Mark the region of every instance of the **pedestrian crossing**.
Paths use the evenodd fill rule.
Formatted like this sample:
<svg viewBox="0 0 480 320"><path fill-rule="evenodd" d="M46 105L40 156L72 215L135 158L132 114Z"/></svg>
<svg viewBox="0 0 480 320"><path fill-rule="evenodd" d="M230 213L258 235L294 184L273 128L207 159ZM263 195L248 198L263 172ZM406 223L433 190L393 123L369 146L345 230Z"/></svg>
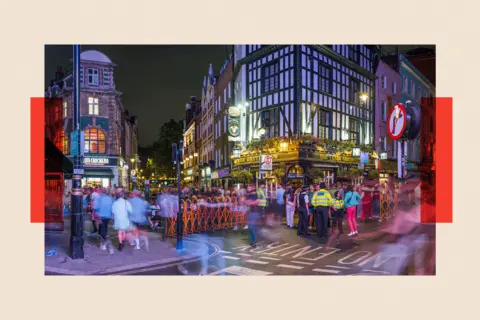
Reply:
<svg viewBox="0 0 480 320"><path fill-rule="evenodd" d="M381 270L363 269L357 267L342 265L317 263L318 262L301 261L303 257L295 259L289 258L284 259L268 256L268 253L256 252L252 250L246 251L250 253L229 251L225 250L219 250L220 257L232 264L220 270L210 273L210 275L264 275L299 274L328 275L332 276L347 275L389 275L390 273ZM237 248L245 249L243 246Z"/></svg>

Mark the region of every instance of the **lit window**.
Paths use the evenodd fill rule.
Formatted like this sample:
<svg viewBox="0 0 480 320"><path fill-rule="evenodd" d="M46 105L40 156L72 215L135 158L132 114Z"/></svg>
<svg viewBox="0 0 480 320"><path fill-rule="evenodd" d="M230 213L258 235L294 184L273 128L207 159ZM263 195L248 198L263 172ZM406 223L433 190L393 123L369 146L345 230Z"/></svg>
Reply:
<svg viewBox="0 0 480 320"><path fill-rule="evenodd" d="M64 133L62 129L62 150L64 154L69 154L69 142L68 138Z"/></svg>
<svg viewBox="0 0 480 320"><path fill-rule="evenodd" d="M99 109L98 98L90 97L88 99L88 106L89 114L92 115L98 115L99 113Z"/></svg>
<svg viewBox="0 0 480 320"><path fill-rule="evenodd" d="M68 111L67 107L68 107L67 101L63 101L63 118L66 118L67 116L67 109Z"/></svg>
<svg viewBox="0 0 480 320"><path fill-rule="evenodd" d="M84 152L87 153L106 153L106 142L105 135L102 130L100 130L96 128L92 128L84 131Z"/></svg>
<svg viewBox="0 0 480 320"><path fill-rule="evenodd" d="M387 88L387 78L386 76L382 76L382 88L385 89Z"/></svg>
<svg viewBox="0 0 480 320"><path fill-rule="evenodd" d="M99 80L98 69L93 69L89 68L88 71L88 84L93 85L97 85L99 84Z"/></svg>
<svg viewBox="0 0 480 320"><path fill-rule="evenodd" d="M324 92L331 93L331 76L332 72L331 68L323 64L319 64L319 89Z"/></svg>

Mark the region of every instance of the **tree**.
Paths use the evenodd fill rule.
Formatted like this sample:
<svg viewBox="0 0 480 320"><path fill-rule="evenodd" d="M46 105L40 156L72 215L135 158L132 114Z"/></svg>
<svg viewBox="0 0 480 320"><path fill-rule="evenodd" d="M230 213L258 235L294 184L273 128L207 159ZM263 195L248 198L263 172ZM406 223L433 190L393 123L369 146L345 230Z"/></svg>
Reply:
<svg viewBox="0 0 480 320"><path fill-rule="evenodd" d="M253 175L250 171L246 170L234 170L236 171L232 171L231 175L233 179L234 179L238 182L240 182L248 184L252 181L253 177Z"/></svg>
<svg viewBox="0 0 480 320"><path fill-rule="evenodd" d="M172 177L176 175L176 172L172 160L172 143L179 143L183 136L183 121L178 121L171 119L165 123L161 126L159 131L158 138L154 143L153 147L154 151L154 162L155 162L157 171L160 176Z"/></svg>

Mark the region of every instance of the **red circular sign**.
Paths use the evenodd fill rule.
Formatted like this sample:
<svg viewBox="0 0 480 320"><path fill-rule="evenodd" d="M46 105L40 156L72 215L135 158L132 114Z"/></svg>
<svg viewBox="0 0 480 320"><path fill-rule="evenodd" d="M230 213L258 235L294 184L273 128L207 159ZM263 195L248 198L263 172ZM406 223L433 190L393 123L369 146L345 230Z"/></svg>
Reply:
<svg viewBox="0 0 480 320"><path fill-rule="evenodd" d="M388 133L391 139L398 140L403 134L406 128L407 120L407 116L405 108L402 104L397 104L392 110L389 117L388 122Z"/></svg>
<svg viewBox="0 0 480 320"><path fill-rule="evenodd" d="M265 156L265 164L271 164L272 162L272 157L270 156Z"/></svg>

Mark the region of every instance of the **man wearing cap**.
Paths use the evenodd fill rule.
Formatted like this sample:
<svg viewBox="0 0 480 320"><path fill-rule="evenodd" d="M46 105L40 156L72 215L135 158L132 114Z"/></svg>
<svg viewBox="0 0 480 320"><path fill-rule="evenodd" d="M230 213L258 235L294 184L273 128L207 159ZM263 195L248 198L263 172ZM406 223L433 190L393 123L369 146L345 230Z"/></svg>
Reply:
<svg viewBox="0 0 480 320"><path fill-rule="evenodd" d="M312 204L315 208L316 220L317 232L317 236L319 239L328 236L327 226L328 226L329 213L329 209L333 204L333 199L329 191L326 190L326 186L324 182L321 181L319 190L314 193L312 200Z"/></svg>
<svg viewBox="0 0 480 320"><path fill-rule="evenodd" d="M298 194L297 199L297 206L299 209L299 219L298 224L297 235L302 236L307 236L309 235L308 228L309 206L308 186L304 186L303 188L302 186L302 191Z"/></svg>

